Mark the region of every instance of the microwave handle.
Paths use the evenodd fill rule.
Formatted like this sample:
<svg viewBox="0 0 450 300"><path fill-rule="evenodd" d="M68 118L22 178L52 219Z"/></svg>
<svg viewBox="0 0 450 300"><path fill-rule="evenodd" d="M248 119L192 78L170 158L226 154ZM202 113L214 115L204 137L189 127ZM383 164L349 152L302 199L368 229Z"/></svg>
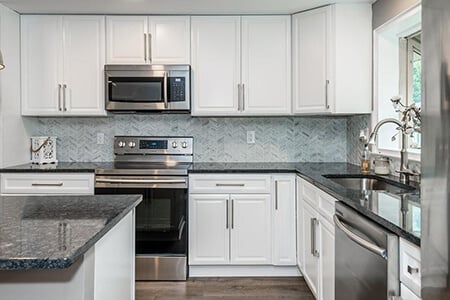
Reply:
<svg viewBox="0 0 450 300"><path fill-rule="evenodd" d="M163 94L164 100L164 108L167 109L168 107L168 72L164 72L164 96Z"/></svg>

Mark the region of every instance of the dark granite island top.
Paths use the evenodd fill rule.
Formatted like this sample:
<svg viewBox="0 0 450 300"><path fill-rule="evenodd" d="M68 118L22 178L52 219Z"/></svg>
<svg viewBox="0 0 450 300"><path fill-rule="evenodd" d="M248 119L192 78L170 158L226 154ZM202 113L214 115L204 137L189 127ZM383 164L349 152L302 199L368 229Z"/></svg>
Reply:
<svg viewBox="0 0 450 300"><path fill-rule="evenodd" d="M133 209L141 202L142 197L138 195L98 195L90 196L0 196L0 270L49 269L60 269L69 267L87 251Z"/></svg>

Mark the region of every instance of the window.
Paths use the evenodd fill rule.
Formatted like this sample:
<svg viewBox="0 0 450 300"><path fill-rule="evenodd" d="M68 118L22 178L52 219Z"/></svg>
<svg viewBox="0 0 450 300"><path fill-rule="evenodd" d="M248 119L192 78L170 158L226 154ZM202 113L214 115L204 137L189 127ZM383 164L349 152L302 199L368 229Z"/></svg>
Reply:
<svg viewBox="0 0 450 300"><path fill-rule="evenodd" d="M381 26L374 31L374 111L372 117L372 128L382 119L391 118L400 119L400 115L395 110L390 100L394 97L400 95L404 105L414 104L421 107L421 7L419 5ZM377 143L377 151L390 156L398 156L401 147L401 139L396 125L388 123L379 129ZM420 160L420 152L421 138L420 134L414 133L408 140L408 151L412 160Z"/></svg>

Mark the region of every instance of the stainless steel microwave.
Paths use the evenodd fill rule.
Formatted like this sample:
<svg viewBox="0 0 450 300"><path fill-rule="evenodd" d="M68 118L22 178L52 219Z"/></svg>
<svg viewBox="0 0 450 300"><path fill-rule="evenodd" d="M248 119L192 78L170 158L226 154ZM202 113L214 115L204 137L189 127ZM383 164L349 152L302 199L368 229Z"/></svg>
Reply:
<svg viewBox="0 0 450 300"><path fill-rule="evenodd" d="M111 111L136 112L140 111L181 112L190 112L190 78L191 69L189 65L105 65L105 82L106 110Z"/></svg>

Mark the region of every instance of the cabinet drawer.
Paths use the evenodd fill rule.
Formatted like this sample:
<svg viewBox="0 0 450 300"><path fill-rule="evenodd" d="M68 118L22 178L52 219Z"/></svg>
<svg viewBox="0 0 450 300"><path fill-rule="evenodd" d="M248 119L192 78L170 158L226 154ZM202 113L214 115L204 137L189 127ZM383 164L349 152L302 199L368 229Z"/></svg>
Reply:
<svg viewBox="0 0 450 300"><path fill-rule="evenodd" d="M333 224L333 217L335 213L335 203L336 199L326 193L322 191L318 191L318 208L319 212L326 220L332 224Z"/></svg>
<svg viewBox="0 0 450 300"><path fill-rule="evenodd" d="M212 193L216 194L239 193L270 193L271 175L231 175L227 174L213 175L203 175L191 175L189 178L189 193Z"/></svg>
<svg viewBox="0 0 450 300"><path fill-rule="evenodd" d="M422 295L421 294L421 273L420 252L420 248L403 239L400 239L400 281L413 292L418 296Z"/></svg>
<svg viewBox="0 0 450 300"><path fill-rule="evenodd" d="M312 207L317 208L318 206L318 195L319 189L305 180L302 180L303 184L300 192L301 196L301 198L312 206Z"/></svg>
<svg viewBox="0 0 450 300"><path fill-rule="evenodd" d="M94 174L88 173L32 173L3 173L1 176L1 193L5 195L20 194L94 194Z"/></svg>

